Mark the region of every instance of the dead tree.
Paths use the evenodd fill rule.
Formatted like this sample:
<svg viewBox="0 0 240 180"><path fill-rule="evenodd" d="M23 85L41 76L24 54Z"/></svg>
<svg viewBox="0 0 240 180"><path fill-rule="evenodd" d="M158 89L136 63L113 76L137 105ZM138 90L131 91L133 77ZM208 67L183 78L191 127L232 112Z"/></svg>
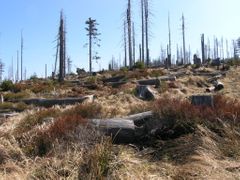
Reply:
<svg viewBox="0 0 240 180"><path fill-rule="evenodd" d="M67 64L68 74L72 73L71 72L72 62L70 57L68 57L67 60Z"/></svg>
<svg viewBox="0 0 240 180"><path fill-rule="evenodd" d="M93 45L97 45L99 48L100 44L99 43L100 39L98 39L98 35L99 37L100 33L98 33L97 25L99 25L96 21L95 19L90 18L84 23L88 26L84 29L86 29L88 33L87 35L89 38L89 44L88 42L89 50L89 71L91 75L92 71L92 63L93 59L96 59L97 60L101 58L97 55L97 53L96 51L94 56L92 49L93 47Z"/></svg>
<svg viewBox="0 0 240 180"><path fill-rule="evenodd" d="M126 27L126 23L124 20L124 66L127 67L127 35L126 30L127 32Z"/></svg>
<svg viewBox="0 0 240 180"><path fill-rule="evenodd" d="M171 66L172 63L171 60L172 62L171 57L171 35L170 20L170 15L168 12L168 29L169 33L168 31L169 35L169 39L168 50L168 66Z"/></svg>
<svg viewBox="0 0 240 180"><path fill-rule="evenodd" d="M65 23L63 17L63 12L61 12L60 19L59 36L59 57L60 61L59 66L59 82L63 82L64 81L65 73L65 62L66 58L65 54L66 56L65 49L65 27L64 29Z"/></svg>
<svg viewBox="0 0 240 180"><path fill-rule="evenodd" d="M47 79L47 64L45 64L45 79Z"/></svg>
<svg viewBox="0 0 240 180"><path fill-rule="evenodd" d="M136 55L136 51L135 38L135 30L134 23L132 23L132 32L133 46L133 64L135 64Z"/></svg>
<svg viewBox="0 0 240 180"><path fill-rule="evenodd" d="M16 76L17 77L15 78L17 83L19 80L19 51L17 51L17 65Z"/></svg>
<svg viewBox="0 0 240 180"><path fill-rule="evenodd" d="M229 44L227 38L226 41L226 56L228 60L230 57L229 48Z"/></svg>
<svg viewBox="0 0 240 180"><path fill-rule="evenodd" d="M21 31L21 82L23 79L23 36Z"/></svg>
<svg viewBox="0 0 240 180"><path fill-rule="evenodd" d="M141 62L142 54L141 44L139 44L139 62Z"/></svg>
<svg viewBox="0 0 240 180"><path fill-rule="evenodd" d="M145 20L145 30L146 46L146 63L148 67L150 62L149 47L149 40L148 42L149 38L148 30L149 20L149 8L148 4L149 6L148 0L144 0L144 4Z"/></svg>
<svg viewBox="0 0 240 180"><path fill-rule="evenodd" d="M187 64L186 59L186 53L185 38L185 21L184 14L182 14L182 34L183 38L182 36L183 40L183 60L184 64Z"/></svg>
<svg viewBox="0 0 240 180"><path fill-rule="evenodd" d="M56 52L55 59L54 70L52 75L54 80L56 74L57 68L57 64L59 52L59 37L57 40Z"/></svg>
<svg viewBox="0 0 240 180"><path fill-rule="evenodd" d="M133 64L132 55L132 27L131 29L132 25L132 22L131 17L132 19L131 14L131 0L128 0L127 16L128 32L128 45L129 61L129 66L131 69Z"/></svg>
<svg viewBox="0 0 240 180"><path fill-rule="evenodd" d="M141 0L141 13L142 27L142 52L141 61L144 62L145 62L145 55L144 57L145 53L144 54L145 46L144 48L145 45L145 33L144 35L145 30L144 15L144 0Z"/></svg>
<svg viewBox="0 0 240 180"><path fill-rule="evenodd" d="M201 37L201 43L202 57L202 62L204 65L205 61L205 47L204 34L202 34Z"/></svg>
<svg viewBox="0 0 240 180"><path fill-rule="evenodd" d="M0 82L2 82L3 78L4 69L4 65L1 59L0 60Z"/></svg>

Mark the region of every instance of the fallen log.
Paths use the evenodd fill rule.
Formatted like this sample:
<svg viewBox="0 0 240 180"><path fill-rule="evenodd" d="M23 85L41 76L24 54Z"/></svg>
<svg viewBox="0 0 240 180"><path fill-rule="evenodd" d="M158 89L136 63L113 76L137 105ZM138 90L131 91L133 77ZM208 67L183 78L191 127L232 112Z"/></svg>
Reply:
<svg viewBox="0 0 240 180"><path fill-rule="evenodd" d="M130 120L118 118L119 119L107 119L103 120L99 119L95 119L89 120L90 125L91 125L101 132L103 132L105 135L113 137L112 138L114 143L131 143L135 141L136 135L136 131L137 129L132 120Z"/></svg>
<svg viewBox="0 0 240 180"><path fill-rule="evenodd" d="M155 79L151 79L139 80L136 82L140 85L153 85L157 87L160 87L160 82L161 84L160 79L156 78Z"/></svg>
<svg viewBox="0 0 240 180"><path fill-rule="evenodd" d="M110 78L105 79L101 80L105 83L118 82L121 80L122 80L126 77L123 75L122 76L118 76Z"/></svg>
<svg viewBox="0 0 240 180"><path fill-rule="evenodd" d="M213 84L214 85L206 89L206 92L220 91L220 90L224 89L224 86L222 82L218 81L214 81Z"/></svg>
<svg viewBox="0 0 240 180"><path fill-rule="evenodd" d="M193 75L198 76L208 76L212 77L222 75L222 76L226 76L226 72L197 72L193 73Z"/></svg>
<svg viewBox="0 0 240 180"><path fill-rule="evenodd" d="M123 117L123 119L127 119L132 120L137 127L139 127L143 126L146 122L147 121L153 117L153 112L151 111L147 111L149 112L145 112L137 114L132 115L125 117Z"/></svg>
<svg viewBox="0 0 240 180"><path fill-rule="evenodd" d="M147 128L148 124L153 118L153 112L151 111L147 111L149 112L145 112L128 116L122 118L104 119L93 119L89 120L89 125L93 126L94 127L101 132L108 136L112 137L114 141L114 143L131 143L139 141L141 138L147 136L150 132L152 130Z"/></svg>
<svg viewBox="0 0 240 180"><path fill-rule="evenodd" d="M208 83L213 83L213 82L218 80L219 79L223 77L223 75L221 74L219 74L215 76L208 79L207 80Z"/></svg>
<svg viewBox="0 0 240 180"><path fill-rule="evenodd" d="M13 113L0 113L0 118L4 118L4 119L17 116L19 114L17 113L11 112Z"/></svg>
<svg viewBox="0 0 240 180"><path fill-rule="evenodd" d="M156 85L154 86L159 87L161 83L161 81L176 81L176 76L160 76L160 77L152 79L149 79L139 80L136 82L140 85Z"/></svg>
<svg viewBox="0 0 240 180"><path fill-rule="evenodd" d="M94 96L83 96L85 97L73 98L69 98L53 99L37 99L39 98L31 99L24 99L12 101L13 102L22 102L28 105L33 105L45 107L50 107L56 105L70 105L78 103L82 103L88 100L94 99Z"/></svg>
<svg viewBox="0 0 240 180"><path fill-rule="evenodd" d="M106 83L106 85L111 86L114 88L117 88L121 86L122 85L126 84L128 82L126 81L122 81L118 82L112 82Z"/></svg>

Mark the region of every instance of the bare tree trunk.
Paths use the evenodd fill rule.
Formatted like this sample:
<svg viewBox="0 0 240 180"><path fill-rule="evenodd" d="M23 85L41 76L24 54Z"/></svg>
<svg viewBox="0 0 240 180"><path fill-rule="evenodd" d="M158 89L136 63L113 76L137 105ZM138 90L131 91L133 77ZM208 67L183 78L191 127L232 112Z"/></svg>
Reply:
<svg viewBox="0 0 240 180"><path fill-rule="evenodd" d="M89 24L89 72L92 73L92 27L91 23L90 23ZM89 22L92 22L91 21L91 18L89 18Z"/></svg>
<svg viewBox="0 0 240 180"><path fill-rule="evenodd" d="M22 31L21 34L21 82L23 79L23 40Z"/></svg>
<svg viewBox="0 0 240 180"><path fill-rule="evenodd" d="M201 42L202 56L202 62L204 65L205 61L205 45L204 34L202 34L201 37Z"/></svg>
<svg viewBox="0 0 240 180"><path fill-rule="evenodd" d="M135 64L135 58L136 60L135 53L136 55L135 42L135 30L134 23L132 23L133 39L133 64Z"/></svg>
<svg viewBox="0 0 240 180"><path fill-rule="evenodd" d="M65 50L64 45L64 27L63 12L61 12L60 25L59 31L60 47L60 65L59 72L60 70L59 75L59 82L65 81L64 80L64 69L65 55L64 48Z"/></svg>
<svg viewBox="0 0 240 180"><path fill-rule="evenodd" d="M187 64L186 59L186 53L185 38L185 21L183 13L182 16L182 28L183 42L183 60L184 64Z"/></svg>
<svg viewBox="0 0 240 180"><path fill-rule="evenodd" d="M148 67L149 65L150 60L149 58L149 54L148 39L148 22L149 24L148 18L149 14L148 7L148 0L144 0L145 15L145 26L146 40L146 63Z"/></svg>
<svg viewBox="0 0 240 180"><path fill-rule="evenodd" d="M171 54L172 54L171 49L171 35L170 20L170 14L168 14L168 23L169 37L169 44L168 49L169 47L168 51L169 49L168 56L168 64L170 67L172 63L172 59Z"/></svg>
<svg viewBox="0 0 240 180"><path fill-rule="evenodd" d="M139 44L139 62L141 62L142 52L141 48L141 44Z"/></svg>
<svg viewBox="0 0 240 180"><path fill-rule="evenodd" d="M129 52L129 67L132 68L132 30L131 25L132 27L131 20L131 0L128 0L128 4L127 15L128 31L128 44L129 48L128 46Z"/></svg>
<svg viewBox="0 0 240 180"><path fill-rule="evenodd" d="M145 29L144 25L145 27L144 22L144 0L141 0L141 14L142 18L141 16L142 22L142 55L141 60L144 64L145 60L145 55L144 57L145 46L144 48L145 45L145 41L144 37L145 39L144 32L144 27Z"/></svg>
<svg viewBox="0 0 240 180"><path fill-rule="evenodd" d="M127 38L126 27L126 23L124 20L124 66L127 67Z"/></svg>
<svg viewBox="0 0 240 180"><path fill-rule="evenodd" d="M55 63L54 68L53 77L54 79L56 74L57 68L57 63L59 52L59 44L60 46L59 41L59 37L57 40L57 46L55 59Z"/></svg>

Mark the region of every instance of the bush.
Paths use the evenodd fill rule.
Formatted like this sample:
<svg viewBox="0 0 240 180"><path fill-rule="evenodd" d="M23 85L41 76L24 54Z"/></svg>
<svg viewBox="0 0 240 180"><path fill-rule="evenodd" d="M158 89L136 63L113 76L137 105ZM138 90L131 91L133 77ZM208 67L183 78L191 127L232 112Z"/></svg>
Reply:
<svg viewBox="0 0 240 180"><path fill-rule="evenodd" d="M2 91L12 91L14 89L14 85L12 81L10 80L7 80L3 81L0 87L1 87Z"/></svg>
<svg viewBox="0 0 240 180"><path fill-rule="evenodd" d="M133 68L138 69L144 69L145 67L145 66L144 62L136 62L134 66L133 67Z"/></svg>
<svg viewBox="0 0 240 180"><path fill-rule="evenodd" d="M65 115L79 115L83 118L101 118L102 109L101 105L91 103L89 104L82 104L78 105L73 108L68 110L63 113Z"/></svg>
<svg viewBox="0 0 240 180"><path fill-rule="evenodd" d="M64 115L58 118L57 119L50 127L48 130L48 133L50 137L54 139L58 138L58 139L64 136L68 133L72 131L76 128L81 124L83 125L87 122L79 115L74 114L72 115Z"/></svg>
<svg viewBox="0 0 240 180"><path fill-rule="evenodd" d="M29 97L29 94L26 92L20 92L16 93L8 93L4 95L4 99L7 101L12 101L22 99Z"/></svg>
<svg viewBox="0 0 240 180"><path fill-rule="evenodd" d="M15 129L15 133L17 136L22 134L23 133L27 132L33 128L37 125L41 125L44 121L44 118L51 117L58 117L60 115L60 111L52 108L49 109L40 111L34 114L31 114L27 116L18 123Z"/></svg>

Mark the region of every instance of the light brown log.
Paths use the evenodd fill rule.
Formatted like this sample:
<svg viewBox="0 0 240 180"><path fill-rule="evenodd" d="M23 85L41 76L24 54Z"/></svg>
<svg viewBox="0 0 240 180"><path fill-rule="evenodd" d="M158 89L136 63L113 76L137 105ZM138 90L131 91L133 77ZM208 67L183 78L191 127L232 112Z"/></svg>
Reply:
<svg viewBox="0 0 240 180"><path fill-rule="evenodd" d="M37 99L39 98L31 99L23 99L15 101L13 102L22 102L28 105L33 105L45 107L50 107L56 105L70 105L78 103L84 103L82 102L86 101L94 97L92 96L83 96L85 97L73 98L69 98L53 99Z"/></svg>

